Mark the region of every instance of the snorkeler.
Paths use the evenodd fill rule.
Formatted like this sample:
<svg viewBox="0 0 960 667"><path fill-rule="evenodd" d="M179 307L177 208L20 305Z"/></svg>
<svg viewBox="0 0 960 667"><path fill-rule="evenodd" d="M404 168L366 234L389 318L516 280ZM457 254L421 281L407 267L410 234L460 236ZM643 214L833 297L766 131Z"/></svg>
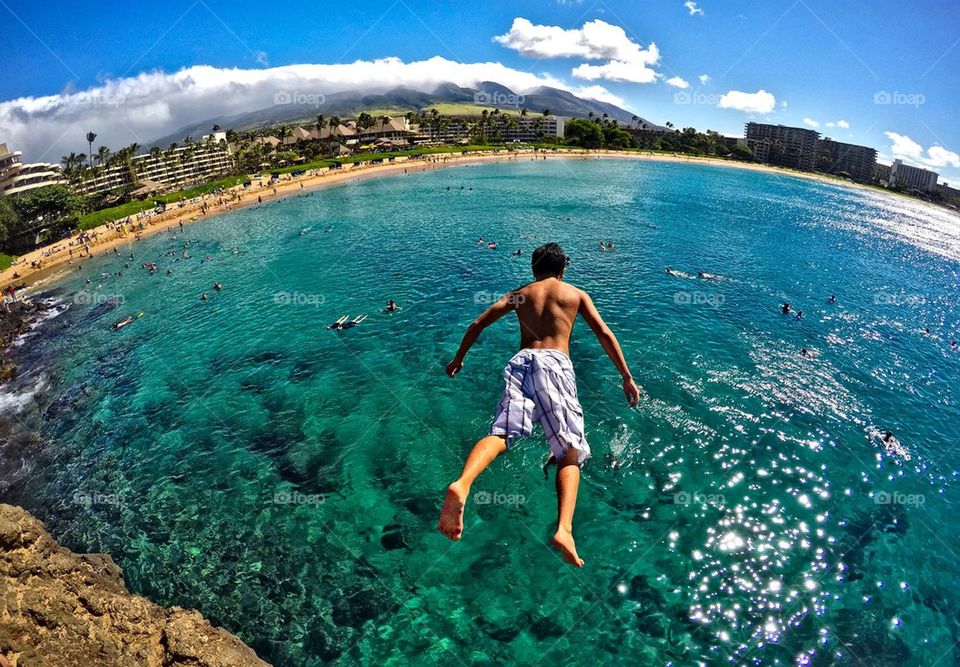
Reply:
<svg viewBox="0 0 960 667"><path fill-rule="evenodd" d="M349 315L345 315L329 325L326 326L326 329L331 330L340 330L345 322L349 319Z"/></svg>
<svg viewBox="0 0 960 667"><path fill-rule="evenodd" d="M340 326L340 330L345 330L353 327L359 324L364 321L367 317L366 315L362 315L350 321L344 323Z"/></svg>

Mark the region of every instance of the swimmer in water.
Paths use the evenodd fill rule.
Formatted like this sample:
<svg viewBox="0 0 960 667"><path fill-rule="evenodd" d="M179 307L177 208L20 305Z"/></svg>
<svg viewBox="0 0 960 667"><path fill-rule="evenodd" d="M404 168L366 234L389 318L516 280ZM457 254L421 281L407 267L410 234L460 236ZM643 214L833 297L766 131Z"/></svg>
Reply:
<svg viewBox="0 0 960 667"><path fill-rule="evenodd" d="M366 315L362 315L350 321L346 322L341 325L340 330L345 330L356 326L364 321L367 317Z"/></svg>
<svg viewBox="0 0 960 667"><path fill-rule="evenodd" d="M881 440L884 445L886 453L890 456L895 456L907 461L911 458L909 453L906 449L893 435L891 431L887 431L882 437Z"/></svg>
<svg viewBox="0 0 960 667"><path fill-rule="evenodd" d="M830 304L834 304L836 301L836 297L835 295L831 295L828 300L829 305Z"/></svg>
<svg viewBox="0 0 960 667"><path fill-rule="evenodd" d="M345 322L350 318L346 315L341 317L337 320L329 325L326 326L326 329L331 330L340 330Z"/></svg>
<svg viewBox="0 0 960 667"><path fill-rule="evenodd" d="M718 281L720 280L720 277L713 274L706 273L701 271L697 274L699 278L707 280Z"/></svg>
<svg viewBox="0 0 960 667"><path fill-rule="evenodd" d="M512 252L513 256L518 256L522 255L522 251L521 249L517 249L513 253Z"/></svg>
<svg viewBox="0 0 960 667"><path fill-rule="evenodd" d="M201 297L200 298L201 301L207 301L209 297L208 296L206 293L202 293Z"/></svg>
<svg viewBox="0 0 960 667"><path fill-rule="evenodd" d="M400 309L399 307L393 299L389 299L387 302L385 309L384 307L384 312L393 312Z"/></svg>
<svg viewBox="0 0 960 667"><path fill-rule="evenodd" d="M497 246L496 242L489 242L487 245L487 249L494 250L498 247Z"/></svg>
<svg viewBox="0 0 960 667"><path fill-rule="evenodd" d="M668 266L665 270L666 274L674 276L679 276L678 272L669 267Z"/></svg>
<svg viewBox="0 0 960 667"><path fill-rule="evenodd" d="M218 292L222 290L222 285L218 282L213 285L213 289Z"/></svg>
<svg viewBox="0 0 960 667"><path fill-rule="evenodd" d="M791 310L791 305L787 302L786 302L781 305L781 308L782 314L787 315L785 314L790 314Z"/></svg>
<svg viewBox="0 0 960 667"><path fill-rule="evenodd" d="M803 316L803 311L802 309L798 311L796 315L796 319L800 320Z"/></svg>

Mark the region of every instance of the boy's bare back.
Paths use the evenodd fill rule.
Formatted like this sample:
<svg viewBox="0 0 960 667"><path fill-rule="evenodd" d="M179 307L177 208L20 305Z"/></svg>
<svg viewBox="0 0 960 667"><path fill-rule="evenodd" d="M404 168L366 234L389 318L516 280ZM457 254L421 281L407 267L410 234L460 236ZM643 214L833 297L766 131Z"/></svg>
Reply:
<svg viewBox="0 0 960 667"><path fill-rule="evenodd" d="M514 291L512 295L521 331L520 348L557 349L569 355L569 340L572 328L585 300L590 300L584 291L555 278L549 278L531 283Z"/></svg>

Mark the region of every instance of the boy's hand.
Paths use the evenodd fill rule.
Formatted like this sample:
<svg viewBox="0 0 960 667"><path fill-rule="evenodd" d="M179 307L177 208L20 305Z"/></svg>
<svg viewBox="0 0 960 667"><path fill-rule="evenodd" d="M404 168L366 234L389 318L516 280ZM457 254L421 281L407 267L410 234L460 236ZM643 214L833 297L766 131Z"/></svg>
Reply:
<svg viewBox="0 0 960 667"><path fill-rule="evenodd" d="M640 390L632 378L628 376L623 381L623 390L627 400L629 407L633 407L638 403L640 396Z"/></svg>
<svg viewBox="0 0 960 667"><path fill-rule="evenodd" d="M446 369L446 374L452 378L456 376L459 371L463 368L463 364L462 360L455 358L447 364Z"/></svg>

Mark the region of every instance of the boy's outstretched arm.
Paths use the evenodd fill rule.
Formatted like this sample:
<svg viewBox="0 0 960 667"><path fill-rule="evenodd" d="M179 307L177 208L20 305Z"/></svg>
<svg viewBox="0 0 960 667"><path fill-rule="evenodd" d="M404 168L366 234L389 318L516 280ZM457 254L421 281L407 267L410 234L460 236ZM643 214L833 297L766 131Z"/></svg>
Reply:
<svg viewBox="0 0 960 667"><path fill-rule="evenodd" d="M640 391L631 375L619 344L615 336L602 319L588 294L584 291L579 312L595 334L601 345L614 364L623 379L623 390L629 406L633 407L639 401Z"/></svg>
<svg viewBox="0 0 960 667"><path fill-rule="evenodd" d="M462 369L465 355L484 329L508 313L515 309L516 298L511 292L502 297L494 304L481 314L467 329L455 357L446 365L446 372L448 376L453 377Z"/></svg>

